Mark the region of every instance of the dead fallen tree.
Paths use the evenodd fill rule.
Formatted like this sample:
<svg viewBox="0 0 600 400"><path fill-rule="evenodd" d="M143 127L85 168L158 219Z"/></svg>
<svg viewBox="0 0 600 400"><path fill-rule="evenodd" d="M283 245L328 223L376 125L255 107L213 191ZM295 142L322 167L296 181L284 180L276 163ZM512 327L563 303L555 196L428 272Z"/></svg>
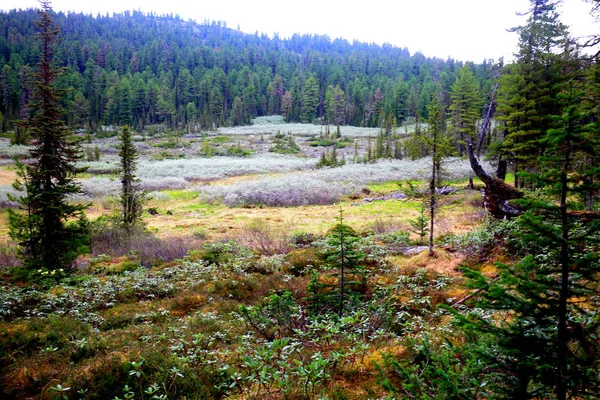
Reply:
<svg viewBox="0 0 600 400"><path fill-rule="evenodd" d="M477 177L485 184L485 188L483 189L484 205L487 209L495 218L502 219L516 217L524 212L518 207L509 203L509 200L523 198L523 192L497 178L493 177L486 172L481 165L475 155L472 142L469 139L467 149L470 163L472 169Z"/></svg>

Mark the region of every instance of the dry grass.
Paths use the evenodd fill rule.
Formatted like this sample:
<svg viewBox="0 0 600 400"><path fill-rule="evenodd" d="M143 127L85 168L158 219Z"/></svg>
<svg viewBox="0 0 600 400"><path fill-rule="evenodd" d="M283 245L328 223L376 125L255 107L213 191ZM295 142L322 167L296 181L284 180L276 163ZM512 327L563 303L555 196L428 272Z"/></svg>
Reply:
<svg viewBox="0 0 600 400"><path fill-rule="evenodd" d="M429 257L428 250L425 250L413 256L406 257L404 256L396 256L390 257L391 264L396 266L400 271L405 270L411 270L417 268L423 268L434 271L440 274L448 276L462 276L462 273L457 269L464 262L464 256L458 253L451 253L440 247L434 249L435 257Z"/></svg>
<svg viewBox="0 0 600 400"><path fill-rule="evenodd" d="M16 172L12 170L2 169L0 169L0 185L7 185L11 184L16 180L17 176Z"/></svg>

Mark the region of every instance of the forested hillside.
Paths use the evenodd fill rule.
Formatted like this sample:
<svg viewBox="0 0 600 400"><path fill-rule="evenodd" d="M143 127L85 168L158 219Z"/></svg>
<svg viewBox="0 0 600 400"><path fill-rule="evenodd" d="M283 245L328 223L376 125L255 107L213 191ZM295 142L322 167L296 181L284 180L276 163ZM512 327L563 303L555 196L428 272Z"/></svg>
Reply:
<svg viewBox="0 0 600 400"><path fill-rule="evenodd" d="M38 11L0 13L0 98L2 125L0 136L0 398L11 400L225 399L230 400L499 399L598 400L600 396L600 56L591 45L600 43L600 35L577 41L560 19L559 0L530 0L521 25L511 29L519 38L513 62L477 65L410 55L408 50L308 35L283 39L245 34L218 23L197 24L174 17L128 13L111 17L53 13L49 1L42 0ZM590 11L598 12L600 0L589 0Z"/></svg>
<svg viewBox="0 0 600 400"><path fill-rule="evenodd" d="M462 64L453 60L430 59L419 53L411 55L408 50L387 45L382 46L313 35L297 35L284 39L240 32L229 28L222 22L206 22L201 24L174 16L160 16L134 12L109 16L57 13L55 19L61 31L55 58L56 64L68 68L59 85L72 89L66 99L68 124L73 127L91 127L94 131L99 126L129 124L137 129L154 124L164 124L170 128L212 129L221 126L244 125L257 116L281 114L289 121L311 122L321 120L334 124L376 127L384 119L398 124L410 117L428 118L427 107L437 90L435 82L439 82L444 92L448 94ZM15 120L23 117L30 92L26 77L40 56L35 34L35 10L0 13L0 114L2 132L13 128ZM484 94L489 86L488 65L470 65Z"/></svg>

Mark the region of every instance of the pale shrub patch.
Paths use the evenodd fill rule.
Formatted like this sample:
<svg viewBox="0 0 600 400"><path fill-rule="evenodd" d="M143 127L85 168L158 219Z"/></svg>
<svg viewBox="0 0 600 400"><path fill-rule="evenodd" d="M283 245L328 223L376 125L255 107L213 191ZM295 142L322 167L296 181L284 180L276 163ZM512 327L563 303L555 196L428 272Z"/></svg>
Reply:
<svg viewBox="0 0 600 400"><path fill-rule="evenodd" d="M313 177L300 174L296 174L279 178L266 178L255 181L241 182L230 185L218 185L204 187L200 189L201 198L207 201L221 201L229 206L241 206L249 204L260 204L270 206L295 206L315 204L331 204L340 200L343 196L358 192L360 187L351 183L332 183L317 179Z"/></svg>
<svg viewBox="0 0 600 400"><path fill-rule="evenodd" d="M138 167L138 177L142 179L153 179L159 177L179 177L188 181L201 180L213 180L236 176L275 172L285 172L313 168L317 160L312 160L294 157L289 157L268 154L263 156L248 158L222 157L168 160L153 162L142 162Z"/></svg>

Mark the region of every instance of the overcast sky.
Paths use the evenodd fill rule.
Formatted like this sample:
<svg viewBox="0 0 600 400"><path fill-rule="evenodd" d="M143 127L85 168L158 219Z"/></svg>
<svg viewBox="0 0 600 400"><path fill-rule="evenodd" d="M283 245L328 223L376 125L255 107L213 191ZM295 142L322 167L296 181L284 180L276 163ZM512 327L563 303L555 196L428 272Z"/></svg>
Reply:
<svg viewBox="0 0 600 400"><path fill-rule="evenodd" d="M485 59L511 58L516 49L517 41L516 34L507 32L508 28L523 24L525 18L515 14L528 10L529 0L369 0L365 1L341 0L308 0L291 2L283 0L216 0L210 1L182 0L55 0L51 2L55 11L71 11L89 13L95 15L132 10L153 11L160 14L171 13L200 22L207 19L226 22L229 27L252 33L256 31L270 35L277 32L281 38L288 37L295 33L307 33L326 34L333 39L340 37L350 40L356 39L364 42L387 43L406 48L412 53L419 51L427 56L479 62ZM600 25L589 16L590 5L581 0L565 0L561 8L563 22L571 26L571 33L575 36L589 35L600 30ZM0 10L38 7L37 0L1 0Z"/></svg>

